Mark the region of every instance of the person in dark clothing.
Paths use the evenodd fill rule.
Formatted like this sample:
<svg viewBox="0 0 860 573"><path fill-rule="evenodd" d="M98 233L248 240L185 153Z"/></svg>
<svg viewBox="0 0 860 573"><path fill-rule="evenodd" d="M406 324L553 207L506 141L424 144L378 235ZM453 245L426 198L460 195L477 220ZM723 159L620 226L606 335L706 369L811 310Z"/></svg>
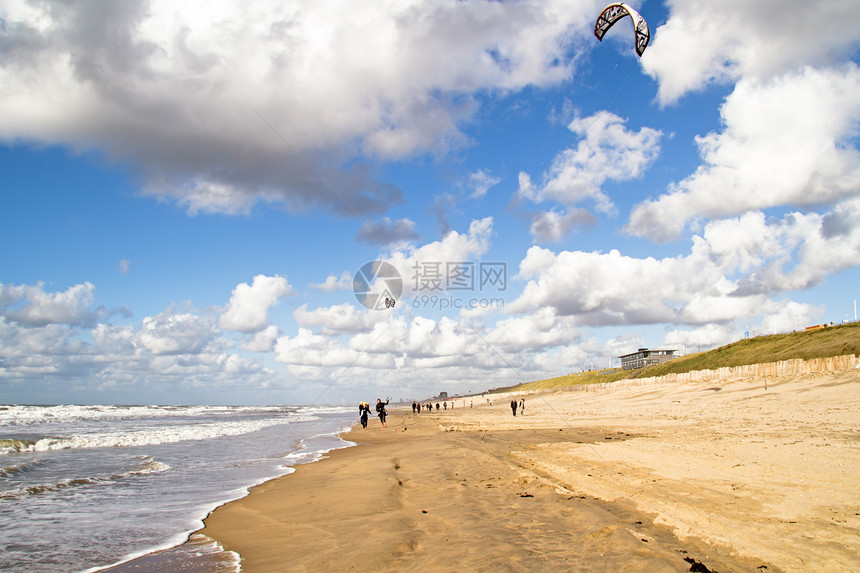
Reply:
<svg viewBox="0 0 860 573"><path fill-rule="evenodd" d="M515 399L511 401L511 407L513 412L513 416L516 417L518 404L516 399Z"/></svg>
<svg viewBox="0 0 860 573"><path fill-rule="evenodd" d="M365 402L361 402L359 407L360 419L361 424L364 430L368 429L367 428L369 412L369 405Z"/></svg>
<svg viewBox="0 0 860 573"><path fill-rule="evenodd" d="M382 427L385 428L387 427L386 421L387 413L384 407L389 404L390 398L383 403L380 398L377 401L376 407L376 411L381 422Z"/></svg>

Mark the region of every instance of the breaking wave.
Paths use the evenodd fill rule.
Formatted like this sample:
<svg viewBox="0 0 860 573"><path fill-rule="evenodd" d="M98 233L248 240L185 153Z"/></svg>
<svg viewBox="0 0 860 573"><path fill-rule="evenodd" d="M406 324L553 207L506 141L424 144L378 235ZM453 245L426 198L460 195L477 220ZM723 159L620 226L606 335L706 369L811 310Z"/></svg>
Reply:
<svg viewBox="0 0 860 573"><path fill-rule="evenodd" d="M139 476L163 472L169 470L170 466L149 456L141 456L138 464L126 472L64 479L51 483L33 484L18 488L0 492L0 500L7 500L62 491L82 486L114 484L130 477Z"/></svg>

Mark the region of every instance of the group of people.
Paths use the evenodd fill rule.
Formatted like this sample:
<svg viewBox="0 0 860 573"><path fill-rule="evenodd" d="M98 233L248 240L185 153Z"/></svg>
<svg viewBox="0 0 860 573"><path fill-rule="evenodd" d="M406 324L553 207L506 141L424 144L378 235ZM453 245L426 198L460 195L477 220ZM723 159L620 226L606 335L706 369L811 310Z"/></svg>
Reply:
<svg viewBox="0 0 860 573"><path fill-rule="evenodd" d="M386 420L387 416L387 412L385 408L390 403L390 397L384 402L378 398L375 407L376 413L380 420L382 428L387 428ZM362 401L359 405L359 411L360 423L365 431L367 428L370 411L370 405L366 402ZM519 408L521 417L525 413L525 401L522 397L518 402L515 398L511 402L511 407L514 418ZM424 407L429 412L433 410L433 403L422 404L413 401L412 406L413 414L419 414ZM443 401L442 408L448 410L448 403ZM440 410L440 403L436 402L435 407L436 411ZM450 405L453 410L454 406L453 400Z"/></svg>
<svg viewBox="0 0 860 573"><path fill-rule="evenodd" d="M382 428L386 428L387 426L386 420L387 416L387 412L385 406L389 404L390 398L383 402L378 397L375 409L380 420ZM369 413L370 413L370 407L367 402L361 401L359 407L360 422L364 430L367 429Z"/></svg>
<svg viewBox="0 0 860 573"><path fill-rule="evenodd" d="M412 402L412 408L413 414L420 414L423 407L429 412L433 410L433 404L428 402L427 404L423 404L416 402ZM448 408L448 402L443 402L441 406L442 409L447 410ZM436 402L435 406L436 411L440 410L440 403ZM450 404L451 409L455 408L453 400Z"/></svg>
<svg viewBox="0 0 860 573"><path fill-rule="evenodd" d="M517 410L519 406L520 411L520 415L524 415L525 405L524 398L521 398L519 402L514 398L511 402L511 406L514 418L517 416Z"/></svg>

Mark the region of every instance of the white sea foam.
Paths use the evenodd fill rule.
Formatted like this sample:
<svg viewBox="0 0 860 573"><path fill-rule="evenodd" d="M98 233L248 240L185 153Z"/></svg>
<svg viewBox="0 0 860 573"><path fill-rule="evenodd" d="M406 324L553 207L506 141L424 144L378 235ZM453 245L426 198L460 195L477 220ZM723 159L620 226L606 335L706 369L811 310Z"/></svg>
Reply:
<svg viewBox="0 0 860 573"><path fill-rule="evenodd" d="M173 417L193 417L198 416L261 413L281 414L296 411L296 408L283 406L158 406L154 405L134 406L92 405L81 406L77 405L34 406L30 405L11 405L0 408L0 426L15 426L56 422L139 419ZM303 412L328 411L324 408L300 408Z"/></svg>
<svg viewBox="0 0 860 573"><path fill-rule="evenodd" d="M39 439L32 447L32 451L46 451L83 448L128 447L174 443L185 441L203 440L226 436L232 436L250 433L267 427L307 420L308 416L295 416L290 418L271 418L241 421L222 421L191 425L178 425L131 431L84 434L65 437L55 437Z"/></svg>
<svg viewBox="0 0 860 573"><path fill-rule="evenodd" d="M310 450L307 447L304 439L298 441L296 450L284 456L284 466L287 467L318 461L331 451L355 445L356 444L339 437L341 444L330 448ZM350 431L349 426L341 430L338 434ZM322 436L321 435L311 436L310 439Z"/></svg>
<svg viewBox="0 0 860 573"><path fill-rule="evenodd" d="M0 454L4 454L28 451L33 451L35 443L29 440L15 439L0 439Z"/></svg>
<svg viewBox="0 0 860 573"><path fill-rule="evenodd" d="M0 439L0 455L23 452L39 452L68 449L115 447L131 447L172 443L195 440L203 440L226 436L233 436L254 432L268 427L312 420L316 418L317 410L303 407L300 412L293 409L287 411L276 408L254 408L242 407L240 412L217 407L190 407L177 411L164 407L156 407L162 413L167 411L167 420L185 413L185 420L172 424L113 431L85 431L68 435L47 436L37 440L9 439ZM41 407L48 412L38 412L30 417L28 424L36 425L35 419L40 418L43 426L49 421L68 423L72 421L103 422L133 419L144 420L156 417L152 407L122 407L123 412L117 412L111 407L99 406L87 411L85 407ZM203 422L202 413L215 420ZM188 423L188 417L199 421ZM100 424L96 428L111 427ZM244 417L238 421L229 418ZM149 416L141 416L143 410ZM82 409L86 412L86 416L82 415Z"/></svg>

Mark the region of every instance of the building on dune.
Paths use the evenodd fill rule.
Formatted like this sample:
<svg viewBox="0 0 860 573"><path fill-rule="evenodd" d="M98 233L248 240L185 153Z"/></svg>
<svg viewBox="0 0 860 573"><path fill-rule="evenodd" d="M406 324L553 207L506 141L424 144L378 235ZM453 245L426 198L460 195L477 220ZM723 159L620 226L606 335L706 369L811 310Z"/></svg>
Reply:
<svg viewBox="0 0 860 573"><path fill-rule="evenodd" d="M636 352L620 356L622 366L622 370L630 370L637 369L656 364L660 364L668 361L676 357L677 349L657 349L640 348Z"/></svg>

